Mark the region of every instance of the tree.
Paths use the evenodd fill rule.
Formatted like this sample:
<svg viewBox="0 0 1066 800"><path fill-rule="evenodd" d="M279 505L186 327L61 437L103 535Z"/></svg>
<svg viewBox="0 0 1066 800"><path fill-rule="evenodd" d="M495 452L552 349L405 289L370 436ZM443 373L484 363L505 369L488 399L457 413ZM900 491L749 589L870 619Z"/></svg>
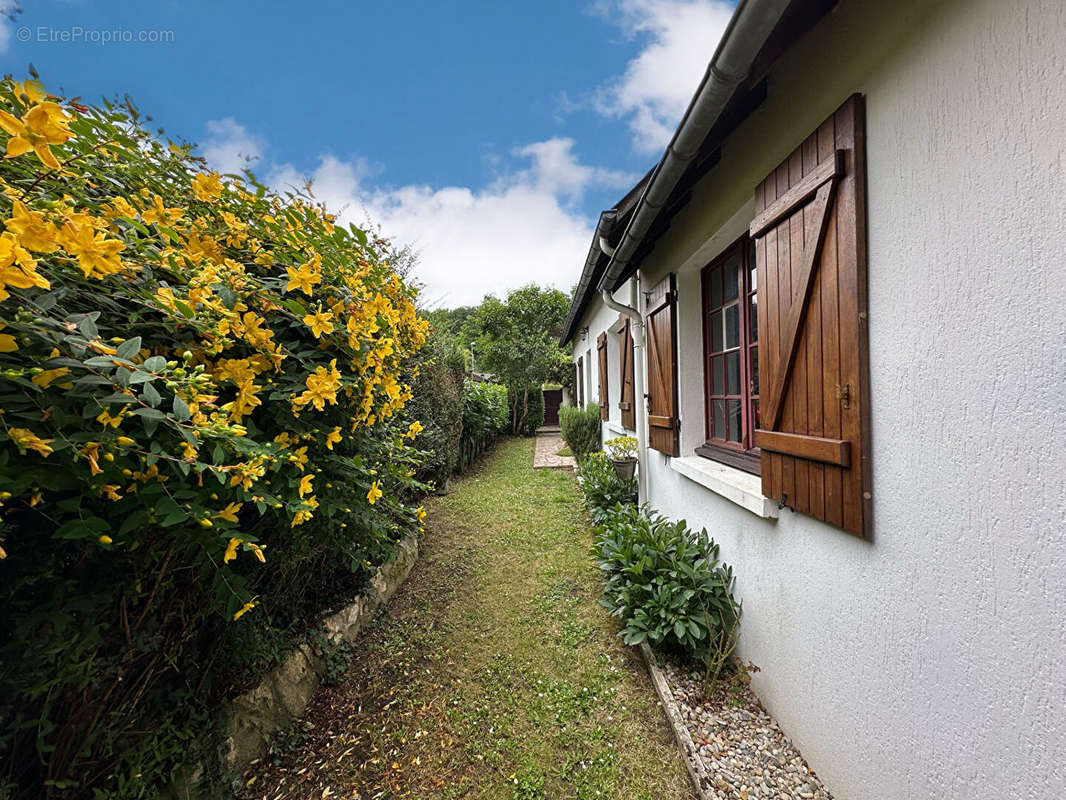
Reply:
<svg viewBox="0 0 1066 800"><path fill-rule="evenodd" d="M505 302L488 295L474 315L465 321L463 328L469 330L475 326L481 332L475 345L480 366L495 374L508 388L511 398L511 414L512 432L518 434L522 429L529 411L529 392L550 380L557 381L569 371L570 357L557 343L570 306L570 298L564 292L531 284L509 292Z"/></svg>

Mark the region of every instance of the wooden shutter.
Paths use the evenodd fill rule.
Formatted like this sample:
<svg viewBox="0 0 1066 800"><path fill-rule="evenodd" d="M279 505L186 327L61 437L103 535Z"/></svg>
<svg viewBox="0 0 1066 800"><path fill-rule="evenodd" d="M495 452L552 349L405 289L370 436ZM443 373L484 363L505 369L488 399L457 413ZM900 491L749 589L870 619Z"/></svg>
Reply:
<svg viewBox="0 0 1066 800"><path fill-rule="evenodd" d="M867 334L864 125L864 105L861 95L852 96L755 189L755 219L749 230L756 243L760 356L760 425L754 441L761 448L762 493L853 534L868 537L871 532Z"/></svg>
<svg viewBox="0 0 1066 800"><path fill-rule="evenodd" d="M605 332L600 334L597 340L598 365L599 387L599 402L600 416L601 420L607 420L609 415L608 396L608 370L607 347L607 337Z"/></svg>
<svg viewBox="0 0 1066 800"><path fill-rule="evenodd" d="M648 293L645 321L647 337L648 381L648 404L649 446L671 456L679 456L676 342L677 338L676 311L677 300L674 274L671 273Z"/></svg>
<svg viewBox="0 0 1066 800"><path fill-rule="evenodd" d="M628 316L620 315L619 349L620 353L620 400L618 405L621 410L621 420L623 428L630 431L635 431L634 384L634 374L633 370L634 348L631 330L631 321Z"/></svg>

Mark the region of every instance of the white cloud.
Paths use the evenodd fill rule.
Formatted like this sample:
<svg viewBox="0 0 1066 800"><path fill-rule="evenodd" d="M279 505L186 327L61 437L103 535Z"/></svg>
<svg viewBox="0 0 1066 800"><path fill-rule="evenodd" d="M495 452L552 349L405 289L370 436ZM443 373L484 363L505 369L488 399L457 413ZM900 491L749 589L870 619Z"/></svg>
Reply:
<svg viewBox="0 0 1066 800"><path fill-rule="evenodd" d="M641 152L655 153L666 146L702 76L733 12L733 4L716 0L610 0L596 5L597 10L612 22L618 24L627 36L646 40L643 49L628 63L622 77L599 88L595 100L595 108L603 115L626 119L633 134L634 146Z"/></svg>
<svg viewBox="0 0 1066 800"><path fill-rule="evenodd" d="M237 173L254 165L263 155L265 147L261 139L230 117L219 120L211 120L206 123L208 138L202 143L201 150L202 154L213 169L223 173Z"/></svg>
<svg viewBox="0 0 1066 800"><path fill-rule="evenodd" d="M597 187L624 191L638 179L638 175L582 164L573 151L574 141L566 138L554 138L516 148L511 155L524 162L522 168L507 172L485 187L410 185L395 187L376 185L374 173L364 160L346 161L329 154L321 157L316 168L308 175L287 163L260 170L260 178L279 190L302 186L311 178L314 195L338 215L341 223L374 224L398 246L409 245L420 255L413 278L425 285L422 294L425 305L451 307L479 302L486 293L504 294L508 290L532 282L568 290L579 274L593 233L593 222L575 207L586 191ZM230 170L243 166L236 154L261 156L267 151L264 143L231 118L208 123L209 137L202 150L213 168Z"/></svg>
<svg viewBox="0 0 1066 800"><path fill-rule="evenodd" d="M301 185L307 176L314 181L314 193L345 222L375 223L398 245L409 245L420 255L414 277L424 285L424 303L449 307L477 303L488 292L500 295L529 281L569 290L583 262L593 232L592 223L573 206L589 188L627 189L636 179L635 175L581 164L573 153L573 140L556 138L515 149L514 156L530 160L529 167L504 176L485 187L409 185L398 187L376 187L363 184L369 171L364 163L349 163L326 155L309 177L286 165L268 176L273 186Z"/></svg>

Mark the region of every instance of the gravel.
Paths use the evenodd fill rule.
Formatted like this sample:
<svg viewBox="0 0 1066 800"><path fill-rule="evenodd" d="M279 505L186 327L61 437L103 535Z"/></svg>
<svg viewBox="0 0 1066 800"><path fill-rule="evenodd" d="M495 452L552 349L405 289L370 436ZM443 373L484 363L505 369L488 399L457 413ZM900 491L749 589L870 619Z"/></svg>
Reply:
<svg viewBox="0 0 1066 800"><path fill-rule="evenodd" d="M788 738L762 707L749 686L732 684L715 689L709 697L704 697L701 675L660 655L661 667L712 785L704 788L708 796L724 800L755 800L759 798L798 798L802 800L832 800L832 795L823 785Z"/></svg>

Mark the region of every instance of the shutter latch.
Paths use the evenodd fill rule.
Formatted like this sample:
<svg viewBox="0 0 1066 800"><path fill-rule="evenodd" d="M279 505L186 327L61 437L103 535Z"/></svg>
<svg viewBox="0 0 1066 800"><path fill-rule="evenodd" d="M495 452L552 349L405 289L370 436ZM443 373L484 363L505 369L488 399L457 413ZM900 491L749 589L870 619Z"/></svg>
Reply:
<svg viewBox="0 0 1066 800"><path fill-rule="evenodd" d="M837 398L842 404L844 409L848 409L850 405L850 384L838 385L835 388Z"/></svg>

